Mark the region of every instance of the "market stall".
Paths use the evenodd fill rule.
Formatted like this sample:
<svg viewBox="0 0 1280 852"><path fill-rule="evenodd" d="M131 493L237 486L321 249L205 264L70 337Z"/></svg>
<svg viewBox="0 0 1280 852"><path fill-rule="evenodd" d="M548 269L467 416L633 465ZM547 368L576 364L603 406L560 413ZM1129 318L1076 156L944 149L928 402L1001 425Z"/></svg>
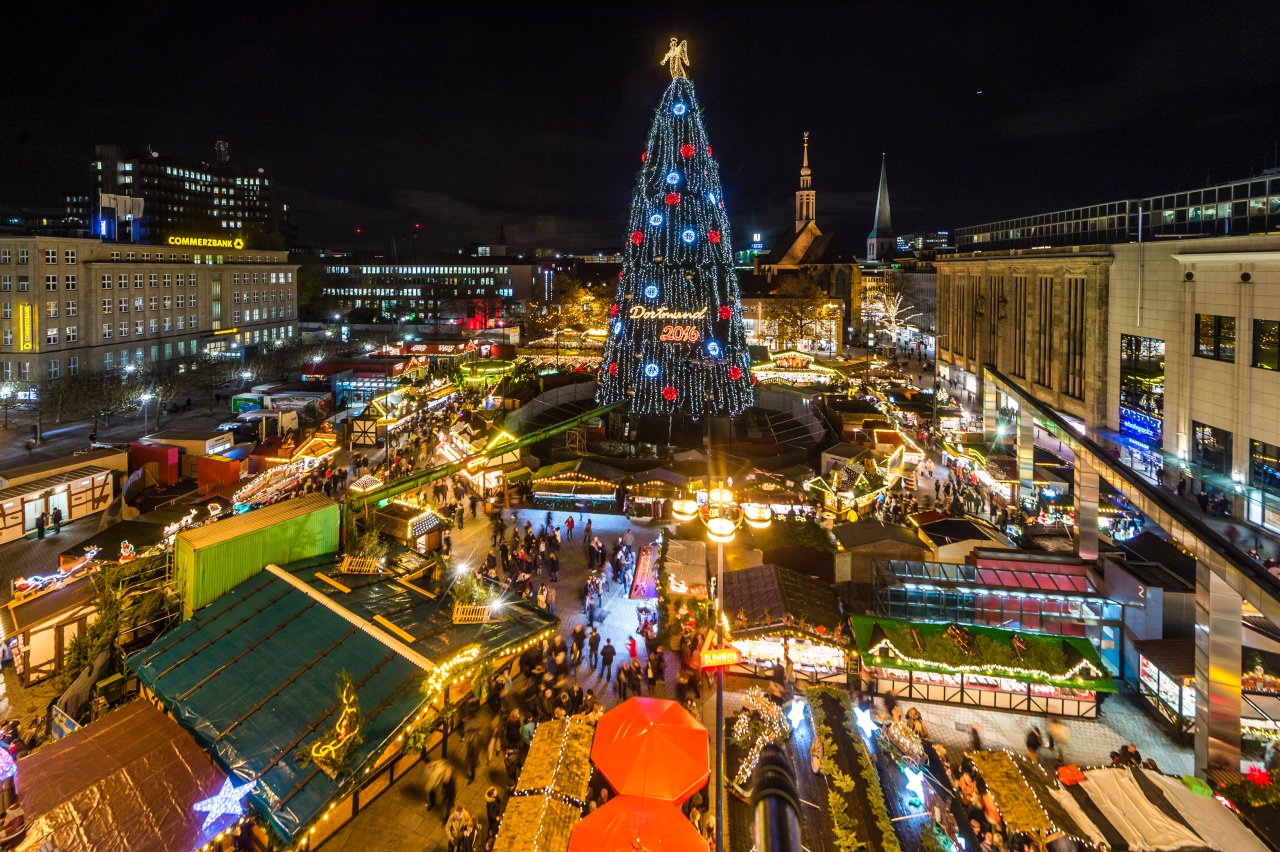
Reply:
<svg viewBox="0 0 1280 852"><path fill-rule="evenodd" d="M432 507L409 499L396 499L386 505L378 508L373 514L373 522L376 527L393 539L415 549L420 553L429 553L440 549L444 530L449 528L450 522L445 519Z"/></svg>
<svg viewBox="0 0 1280 852"><path fill-rule="evenodd" d="M904 699L926 700L1073 717L1095 718L1101 697L1117 690L1093 646L1086 638L1053 636L982 627L913 622L865 616L851 616L850 621L864 678L870 680L878 694L894 690Z"/></svg>
<svg viewBox="0 0 1280 852"><path fill-rule="evenodd" d="M1138 691L1157 712L1179 731L1189 732L1194 728L1196 703L1194 662L1196 641L1192 638L1133 641L1133 646L1138 655Z"/></svg>
<svg viewBox="0 0 1280 852"><path fill-rule="evenodd" d="M57 849L126 850L230 850L237 847L237 839L227 832L243 822L240 798L225 793L229 785L240 789L239 779L229 779L185 729L146 700L135 700L72 734L17 761L18 795L29 825L17 848L23 850Z"/></svg>
<svg viewBox="0 0 1280 852"><path fill-rule="evenodd" d="M36 531L38 517L44 513L47 526L53 527L49 519L55 509L61 511L63 524L103 511L115 498L117 476L128 469L128 454L117 450L95 450L79 455L0 471L0 543L16 540Z"/></svg>
<svg viewBox="0 0 1280 852"><path fill-rule="evenodd" d="M726 573L724 580L724 609L730 620L731 644L741 653L741 660L730 671L764 677L783 676L796 681L843 683L847 681L847 643L841 614L830 585L775 565L760 565Z"/></svg>
<svg viewBox="0 0 1280 852"><path fill-rule="evenodd" d="M611 511L617 498L617 488L624 475L622 471L584 458L545 466L534 471L529 481L535 507L566 511L570 511L585 507L593 511Z"/></svg>
<svg viewBox="0 0 1280 852"><path fill-rule="evenodd" d="M816 363L814 356L793 350L768 353L768 362L753 365L752 373L761 384L773 383L796 387L803 387L837 385L843 382L843 377L839 371Z"/></svg>

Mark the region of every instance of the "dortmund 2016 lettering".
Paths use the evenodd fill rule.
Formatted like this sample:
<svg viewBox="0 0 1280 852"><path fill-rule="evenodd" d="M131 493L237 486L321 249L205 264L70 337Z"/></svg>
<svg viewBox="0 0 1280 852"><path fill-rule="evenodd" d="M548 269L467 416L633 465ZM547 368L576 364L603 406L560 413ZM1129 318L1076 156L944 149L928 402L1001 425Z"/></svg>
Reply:
<svg viewBox="0 0 1280 852"><path fill-rule="evenodd" d="M704 307L696 311L672 311L665 307L651 309L638 305L630 308L628 314L631 319L639 320L643 319L656 320L700 320L706 317L708 309Z"/></svg>

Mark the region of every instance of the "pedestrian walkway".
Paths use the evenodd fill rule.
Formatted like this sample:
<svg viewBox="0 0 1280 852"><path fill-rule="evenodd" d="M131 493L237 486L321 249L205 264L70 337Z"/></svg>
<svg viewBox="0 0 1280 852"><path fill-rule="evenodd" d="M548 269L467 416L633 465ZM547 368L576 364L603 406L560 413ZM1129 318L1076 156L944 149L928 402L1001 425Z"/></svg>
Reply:
<svg viewBox="0 0 1280 852"><path fill-rule="evenodd" d="M1110 753L1126 743L1135 744L1143 758L1153 758L1162 771L1171 774L1193 774L1193 753L1189 745L1180 744L1141 703L1142 699L1129 691L1107 696L1098 719L1062 719L1071 735L1070 745L1065 749L1067 761L1084 766L1101 766L1110 764ZM1018 752L1024 752L1028 730L1034 725L1045 733L1047 718L1029 714L990 710L961 705L898 700L898 706L905 710L914 706L920 711L931 738L945 746L953 760L960 754L971 749L971 725L978 724L983 749L1004 748Z"/></svg>

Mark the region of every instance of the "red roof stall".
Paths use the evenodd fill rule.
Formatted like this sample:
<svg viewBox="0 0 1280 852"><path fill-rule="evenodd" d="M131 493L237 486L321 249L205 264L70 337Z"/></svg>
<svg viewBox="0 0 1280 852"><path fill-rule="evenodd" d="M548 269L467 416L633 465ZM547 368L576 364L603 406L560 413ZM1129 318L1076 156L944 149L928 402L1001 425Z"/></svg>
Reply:
<svg viewBox="0 0 1280 852"><path fill-rule="evenodd" d="M131 474L144 465L155 464L155 476L159 484L165 486L175 485L181 479L180 468L181 449L175 446L144 441L135 441L130 444L129 457L129 470Z"/></svg>

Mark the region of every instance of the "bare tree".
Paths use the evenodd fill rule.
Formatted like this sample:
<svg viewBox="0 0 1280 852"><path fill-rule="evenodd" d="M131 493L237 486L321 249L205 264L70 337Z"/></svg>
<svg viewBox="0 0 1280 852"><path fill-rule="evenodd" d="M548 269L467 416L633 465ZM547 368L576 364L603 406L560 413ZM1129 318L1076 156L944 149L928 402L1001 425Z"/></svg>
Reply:
<svg viewBox="0 0 1280 852"><path fill-rule="evenodd" d="M842 317L840 308L832 304L826 290L809 276L786 278L771 294L771 298L764 302L764 317L774 324L776 336L779 341L793 345L820 330L823 324L833 321L839 323Z"/></svg>
<svg viewBox="0 0 1280 852"><path fill-rule="evenodd" d="M877 321L880 328L888 334L891 340L896 340L899 333L914 319L923 315L914 311L914 306L906 304L904 296L896 292L885 295L882 300L880 314Z"/></svg>

